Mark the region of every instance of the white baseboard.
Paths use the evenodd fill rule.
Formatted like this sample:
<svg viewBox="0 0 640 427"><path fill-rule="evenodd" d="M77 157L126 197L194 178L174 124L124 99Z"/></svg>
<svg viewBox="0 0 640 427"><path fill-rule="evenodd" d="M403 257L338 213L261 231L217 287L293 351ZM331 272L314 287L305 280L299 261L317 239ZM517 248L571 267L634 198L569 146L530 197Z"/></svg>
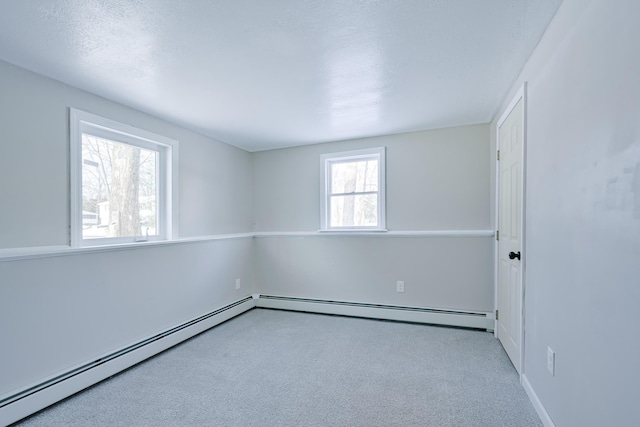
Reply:
<svg viewBox="0 0 640 427"><path fill-rule="evenodd" d="M548 413L529 382L525 374L523 374L521 379L522 385L534 407L545 427L556 427L552 420Z"/></svg>
<svg viewBox="0 0 640 427"><path fill-rule="evenodd" d="M12 393L13 398L5 398L0 410L0 425L4 426L15 422L126 369L206 330L255 307L257 301L252 298L245 298L192 320L176 326L148 339L132 344L133 350L124 352L120 351L99 359L108 359L103 363L97 363L87 362L85 366L93 365L84 370L77 368L57 374L50 379L43 381L38 385L33 385L23 390Z"/></svg>
<svg viewBox="0 0 640 427"><path fill-rule="evenodd" d="M412 322L492 330L493 324L492 313L436 309L431 308L385 305L274 296L255 294L250 298L246 298L169 329L155 336L131 345L126 348L45 379L38 383L13 392L7 397L0 398L0 425L8 425L32 414L130 367L206 330L255 307L259 307L358 317Z"/></svg>
<svg viewBox="0 0 640 427"><path fill-rule="evenodd" d="M416 307L387 305L299 298L265 295L254 295L257 307L327 314L343 315L347 316L401 321L482 329L492 331L493 325L492 313Z"/></svg>

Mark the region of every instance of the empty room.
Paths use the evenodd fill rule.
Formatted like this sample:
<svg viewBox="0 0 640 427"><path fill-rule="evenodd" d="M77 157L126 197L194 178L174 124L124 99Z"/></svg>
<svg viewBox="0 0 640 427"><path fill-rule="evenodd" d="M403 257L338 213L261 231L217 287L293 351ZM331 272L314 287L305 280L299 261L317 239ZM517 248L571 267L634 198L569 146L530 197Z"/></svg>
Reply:
<svg viewBox="0 0 640 427"><path fill-rule="evenodd" d="M468 0L256 1L36 0L0 2L0 426L197 426L640 426L640 151L640 2L633 0Z"/></svg>

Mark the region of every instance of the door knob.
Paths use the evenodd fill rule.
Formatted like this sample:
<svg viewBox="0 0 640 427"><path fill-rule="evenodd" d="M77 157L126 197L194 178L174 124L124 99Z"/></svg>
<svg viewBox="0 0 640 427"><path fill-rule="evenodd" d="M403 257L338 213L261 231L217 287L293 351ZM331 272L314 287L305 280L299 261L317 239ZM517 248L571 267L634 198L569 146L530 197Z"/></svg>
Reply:
<svg viewBox="0 0 640 427"><path fill-rule="evenodd" d="M512 260L518 258L516 259L521 260L521 254L519 250L517 253L513 252L511 252L507 255L510 257L508 258Z"/></svg>

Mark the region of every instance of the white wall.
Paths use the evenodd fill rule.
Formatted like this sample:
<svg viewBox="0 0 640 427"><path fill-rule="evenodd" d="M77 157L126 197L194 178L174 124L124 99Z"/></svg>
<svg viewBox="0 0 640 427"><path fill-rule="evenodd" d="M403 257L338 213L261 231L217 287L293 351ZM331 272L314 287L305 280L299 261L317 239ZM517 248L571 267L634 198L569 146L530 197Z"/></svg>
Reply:
<svg viewBox="0 0 640 427"><path fill-rule="evenodd" d="M640 60L638 52L640 3L630 0L566 0L504 102L498 117L524 80L529 81L525 288L526 292L525 377L557 426L635 425L640 416L635 387L640 381L640 309L640 122ZM493 311L492 237L345 237L281 236L181 244L103 253L0 262L0 331L2 354L0 395L232 301L256 289L269 294L486 311ZM79 108L180 140L180 235L191 236L250 231L313 232L319 228L319 154L378 146L387 146L388 229L395 231L492 229L492 139L495 123L348 141L250 154L0 61L0 248L61 245L68 243L68 106ZM557 353L556 377L546 373L546 346L551 346ZM249 284L255 274L256 288L232 289L236 277ZM406 280L406 293L395 293L395 280Z"/></svg>
<svg viewBox="0 0 640 427"><path fill-rule="evenodd" d="M2 345L0 369L0 396L97 358L226 305L251 293L252 271L252 242L250 238L206 241L104 252L57 256L0 263L0 334ZM240 278L245 287L235 290L235 278Z"/></svg>
<svg viewBox="0 0 640 427"><path fill-rule="evenodd" d="M337 237L333 236L305 237L282 237L259 237L255 239L255 266L257 286L261 294L291 296L318 299L439 308L487 312L492 312L493 298L491 273L492 253L491 237ZM405 280L405 293L396 292L396 280Z"/></svg>
<svg viewBox="0 0 640 427"><path fill-rule="evenodd" d="M5 257L11 248L63 246L69 243L69 107L82 109L178 140L179 144L179 237L192 237L251 231L251 155L245 152L31 72L0 62L0 249L0 310L0 397L40 380L233 302L253 292L253 246L251 238L197 241L131 248L110 252L103 251L17 259ZM243 282L240 290L234 289L237 277Z"/></svg>
<svg viewBox="0 0 640 427"><path fill-rule="evenodd" d="M638 53L640 2L633 0L565 0L549 28L505 101L505 106L525 79L529 84L526 216L525 327L525 377L557 426L636 426L640 421L637 386L640 382L640 308L640 148L640 57ZM556 376L551 376L546 370L547 345L556 351Z"/></svg>
<svg viewBox="0 0 640 427"><path fill-rule="evenodd" d="M179 235L183 237L248 231L251 227L251 195L247 190L251 185L251 154L244 151L167 123L155 118L61 83L0 61L0 193L0 248L65 245L69 242L69 107L84 110L178 140L180 154L179 199Z"/></svg>
<svg viewBox="0 0 640 427"><path fill-rule="evenodd" d="M489 198L489 126L475 125L253 153L254 180L253 197L255 230L261 232L313 232L319 229L320 176L320 154L372 147L386 146L387 226L390 231L488 230L491 224ZM291 296L483 311L493 311L492 258L492 237L389 237L286 236L256 237L255 248L255 274L257 287L262 293ZM395 292L395 280L405 280L406 293Z"/></svg>
<svg viewBox="0 0 640 427"><path fill-rule="evenodd" d="M394 231L421 230L484 229L490 227L489 182L489 162L486 157L489 141L489 126L475 125L353 140L253 153L254 183L253 187L254 227L255 231L318 231L320 224L320 154L382 146L386 146L387 228Z"/></svg>

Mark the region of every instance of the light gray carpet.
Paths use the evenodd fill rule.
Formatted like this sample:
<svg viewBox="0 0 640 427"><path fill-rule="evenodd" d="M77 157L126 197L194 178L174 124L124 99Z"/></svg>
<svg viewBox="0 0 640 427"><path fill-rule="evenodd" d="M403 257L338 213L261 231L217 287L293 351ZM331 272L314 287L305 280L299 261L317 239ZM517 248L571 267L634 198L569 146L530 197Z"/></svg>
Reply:
<svg viewBox="0 0 640 427"><path fill-rule="evenodd" d="M254 309L25 420L19 426L368 426L538 426L542 425L518 380L517 374L497 340L490 333L441 327L260 309Z"/></svg>

